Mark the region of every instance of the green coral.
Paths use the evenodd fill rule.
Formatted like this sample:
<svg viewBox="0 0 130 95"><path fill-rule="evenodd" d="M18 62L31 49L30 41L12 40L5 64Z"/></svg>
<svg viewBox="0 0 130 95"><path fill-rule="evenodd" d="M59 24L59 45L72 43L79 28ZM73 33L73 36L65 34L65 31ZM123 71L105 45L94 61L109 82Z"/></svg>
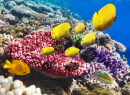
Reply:
<svg viewBox="0 0 130 95"><path fill-rule="evenodd" d="M72 39L73 43L74 41L75 46L80 47L78 46L82 46L80 45L82 38L85 36L82 34L78 34L80 35L75 35Z"/></svg>

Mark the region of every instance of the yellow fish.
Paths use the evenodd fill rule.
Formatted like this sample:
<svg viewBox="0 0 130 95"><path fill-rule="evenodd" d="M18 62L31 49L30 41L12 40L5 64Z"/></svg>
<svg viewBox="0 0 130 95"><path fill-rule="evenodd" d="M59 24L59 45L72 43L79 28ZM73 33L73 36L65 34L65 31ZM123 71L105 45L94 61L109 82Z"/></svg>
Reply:
<svg viewBox="0 0 130 95"><path fill-rule="evenodd" d="M26 63L22 61L14 59L12 59L12 63L8 60L5 61L5 65L3 67L4 69L8 69L8 72L13 73L11 74L22 75L20 76L25 75L29 73L30 73L30 69Z"/></svg>
<svg viewBox="0 0 130 95"><path fill-rule="evenodd" d="M91 32L87 34L82 38L81 45L81 46L86 47L87 47L94 44L97 38L96 39L96 34L92 32Z"/></svg>
<svg viewBox="0 0 130 95"><path fill-rule="evenodd" d="M85 31L86 29L86 27L84 23L81 23L79 24L75 27L74 32L77 34L79 34Z"/></svg>
<svg viewBox="0 0 130 95"><path fill-rule="evenodd" d="M104 46L109 49L110 52L112 52L112 48L110 44L109 43L105 43Z"/></svg>
<svg viewBox="0 0 130 95"><path fill-rule="evenodd" d="M67 57L73 57L78 54L80 50L78 48L72 47L68 47L70 48L66 49L65 54Z"/></svg>
<svg viewBox="0 0 130 95"><path fill-rule="evenodd" d="M102 31L107 29L110 28L110 27L116 19L116 9L114 5L112 4L108 4L106 5L99 10L97 15L97 12L95 12L92 19L92 23L94 27L94 29L98 31Z"/></svg>
<svg viewBox="0 0 130 95"><path fill-rule="evenodd" d="M41 54L44 55L52 55L50 54L54 53L54 48L52 47L46 47L42 49Z"/></svg>
<svg viewBox="0 0 130 95"><path fill-rule="evenodd" d="M51 32L51 37L56 40L57 40L67 37L72 30L72 28L70 24L68 23L64 23L60 24L53 28Z"/></svg>

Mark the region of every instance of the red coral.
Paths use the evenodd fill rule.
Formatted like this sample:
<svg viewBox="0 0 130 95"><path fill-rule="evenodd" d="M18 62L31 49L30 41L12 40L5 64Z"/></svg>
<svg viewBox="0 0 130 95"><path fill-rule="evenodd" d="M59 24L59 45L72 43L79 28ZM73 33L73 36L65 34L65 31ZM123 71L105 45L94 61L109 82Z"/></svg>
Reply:
<svg viewBox="0 0 130 95"><path fill-rule="evenodd" d="M22 39L17 39L12 42L6 49L6 51L7 55L12 57L13 58L19 59L25 62L30 66L39 68L40 69L44 72L49 74L52 75L59 77L65 77L78 76L82 74L86 67L86 66L85 62L81 59L79 55L78 55L74 57L66 57L63 51L57 49L56 47L58 44L63 45L67 44L66 43L66 39L56 40L52 39L51 37L51 33L52 32L43 30L44 31L40 31L32 33L31 34L26 36ZM53 46L56 52L50 55L44 56L40 54L42 48L47 47L51 47L49 46Z"/></svg>

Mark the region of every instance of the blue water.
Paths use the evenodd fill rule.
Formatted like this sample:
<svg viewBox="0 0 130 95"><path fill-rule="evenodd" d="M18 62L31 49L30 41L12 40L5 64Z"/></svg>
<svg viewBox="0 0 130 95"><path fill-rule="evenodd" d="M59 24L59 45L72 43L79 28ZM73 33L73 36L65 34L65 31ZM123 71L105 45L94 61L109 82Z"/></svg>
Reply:
<svg viewBox="0 0 130 95"><path fill-rule="evenodd" d="M61 0L67 3L69 6L70 4L70 9L74 12L79 14L84 21L85 19L85 21L89 19L92 20L92 17L95 11L98 12L99 9L100 11L100 7L101 8L105 5L109 3L111 3L115 5L116 7L116 15L117 19L110 28L102 32L107 33L110 35L111 39L115 40L124 44L127 48L126 52L120 54L125 54L126 57L128 61L128 64L130 64L130 42L129 44L130 38L129 40L130 34L130 9L129 11L130 7L130 0Z"/></svg>

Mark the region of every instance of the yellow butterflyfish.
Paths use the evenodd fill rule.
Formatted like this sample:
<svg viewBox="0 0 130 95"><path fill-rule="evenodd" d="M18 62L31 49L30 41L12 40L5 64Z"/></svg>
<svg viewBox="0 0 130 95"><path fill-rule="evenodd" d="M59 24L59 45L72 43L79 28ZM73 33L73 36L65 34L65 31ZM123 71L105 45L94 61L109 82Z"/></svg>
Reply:
<svg viewBox="0 0 130 95"><path fill-rule="evenodd" d="M108 4L106 5L99 10L97 15L97 12L95 12L92 18L92 23L94 27L94 29L98 31L102 31L107 29L110 28L113 23L116 19L116 9L114 5L112 4Z"/></svg>
<svg viewBox="0 0 130 95"><path fill-rule="evenodd" d="M54 53L54 48L52 47L46 47L42 49L41 54L44 55L52 55L50 54Z"/></svg>
<svg viewBox="0 0 130 95"><path fill-rule="evenodd" d="M73 57L79 53L80 49L73 47L68 47L70 48L66 49L65 54L67 57Z"/></svg>
<svg viewBox="0 0 130 95"><path fill-rule="evenodd" d="M51 37L56 40L57 40L67 37L72 30L72 28L70 24L68 23L64 23L60 24L54 27L51 32Z"/></svg>
<svg viewBox="0 0 130 95"><path fill-rule="evenodd" d="M81 23L79 24L75 27L74 32L77 34L79 34L85 31L86 29L86 27L84 23Z"/></svg>
<svg viewBox="0 0 130 95"><path fill-rule="evenodd" d="M92 32L91 32L87 34L82 38L81 45L83 47L87 47L94 44L97 38L96 39L96 34Z"/></svg>

